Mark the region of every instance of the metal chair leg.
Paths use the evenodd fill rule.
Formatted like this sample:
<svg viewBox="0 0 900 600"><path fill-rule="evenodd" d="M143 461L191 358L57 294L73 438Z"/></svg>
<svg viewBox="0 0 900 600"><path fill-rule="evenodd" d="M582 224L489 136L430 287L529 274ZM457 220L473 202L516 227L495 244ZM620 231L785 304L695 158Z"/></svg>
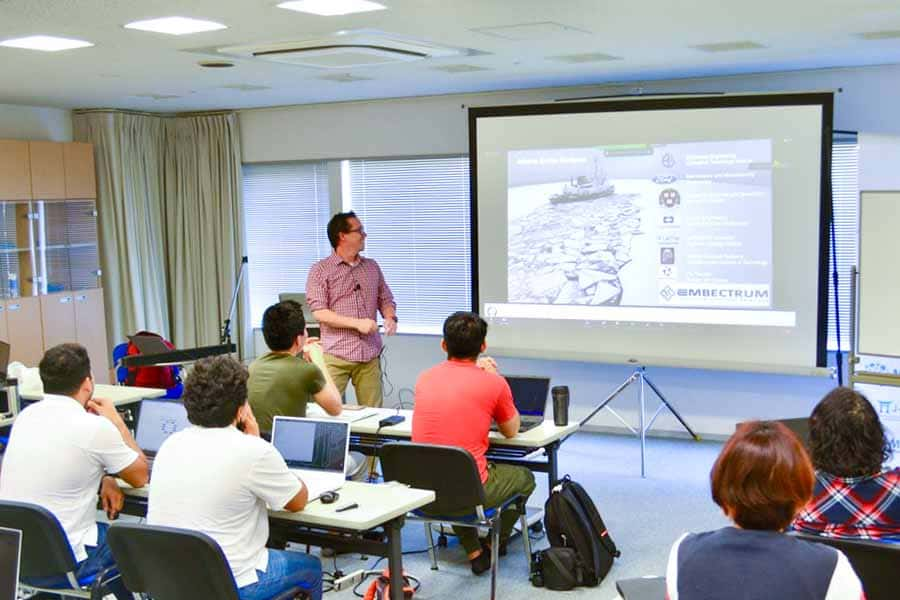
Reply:
<svg viewBox="0 0 900 600"><path fill-rule="evenodd" d="M436 559L436 551L433 538L432 523L429 521L425 521L425 527L428 540L428 552L432 563L431 570L438 570L438 567Z"/></svg>
<svg viewBox="0 0 900 600"><path fill-rule="evenodd" d="M530 565L531 556L532 550L531 551L530 534L526 514L523 510L520 514L520 523L522 530L522 536L527 562Z"/></svg>
<svg viewBox="0 0 900 600"><path fill-rule="evenodd" d="M491 523L491 600L495 600L496 596L497 578L497 574L499 558L500 514L499 509Z"/></svg>

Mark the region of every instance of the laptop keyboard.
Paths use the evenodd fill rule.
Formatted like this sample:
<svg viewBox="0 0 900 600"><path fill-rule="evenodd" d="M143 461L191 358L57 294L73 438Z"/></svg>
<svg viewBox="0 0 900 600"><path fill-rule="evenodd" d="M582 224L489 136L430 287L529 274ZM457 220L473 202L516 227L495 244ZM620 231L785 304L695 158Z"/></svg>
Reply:
<svg viewBox="0 0 900 600"><path fill-rule="evenodd" d="M526 432L532 429L541 425L544 421L523 421L520 426L519 433ZM490 431L499 432L498 426L495 422L491 422Z"/></svg>

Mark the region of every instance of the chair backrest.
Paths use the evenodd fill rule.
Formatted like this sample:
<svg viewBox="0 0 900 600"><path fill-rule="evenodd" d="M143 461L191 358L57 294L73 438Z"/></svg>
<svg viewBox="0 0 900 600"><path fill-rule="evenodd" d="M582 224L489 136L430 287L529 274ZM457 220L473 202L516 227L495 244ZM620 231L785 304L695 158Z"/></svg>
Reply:
<svg viewBox="0 0 900 600"><path fill-rule="evenodd" d="M841 550L847 557L862 582L867 600L884 600L897 598L897 574L900 570L900 544L889 543L864 540L851 540L799 533L794 533L798 538L812 542L825 544Z"/></svg>
<svg viewBox="0 0 900 600"><path fill-rule="evenodd" d="M22 548L20 578L60 576L74 571L77 563L62 526L52 513L39 505L10 501L0 501L0 527L22 530Z"/></svg>
<svg viewBox="0 0 900 600"><path fill-rule="evenodd" d="M133 523L115 523L109 529L107 539L126 587L134 593L147 593L156 600L195 600L201 598L214 598L218 600L239 600L237 588L232 574L222 550L214 540L205 534L189 530Z"/></svg>
<svg viewBox="0 0 900 600"><path fill-rule="evenodd" d="M423 512L442 515L467 512L474 512L476 506L485 505L485 494L476 463L472 455L464 449L459 447L408 443L392 443L383 445L379 453L385 481L398 481L412 487L435 491L436 501L421 508Z"/></svg>
<svg viewBox="0 0 900 600"><path fill-rule="evenodd" d="M112 353L112 363L116 373L116 381L120 384L125 384L128 376L128 368L120 365L119 363L121 359L127 356L128 348L128 342L124 342L114 346Z"/></svg>

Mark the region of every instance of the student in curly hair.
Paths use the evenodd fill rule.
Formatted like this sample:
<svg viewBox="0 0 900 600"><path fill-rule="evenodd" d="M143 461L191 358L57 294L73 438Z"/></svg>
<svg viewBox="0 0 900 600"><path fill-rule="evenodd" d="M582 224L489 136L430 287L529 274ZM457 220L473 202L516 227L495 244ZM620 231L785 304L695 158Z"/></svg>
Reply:
<svg viewBox="0 0 900 600"><path fill-rule="evenodd" d="M783 532L812 495L814 473L807 454L798 438L781 423L753 421L742 424L724 446L711 471L712 498L733 522L735 526L698 534L686 534L677 540L671 549L666 576L667 600L716 600L724 598L740 598L744 600L766 600L777 598L796 600L864 599L861 583L843 553L829 546L804 541Z"/></svg>
<svg viewBox="0 0 900 600"><path fill-rule="evenodd" d="M283 458L273 446L260 438L259 426L247 401L247 369L228 355L199 360L186 379L183 399L189 420L193 426L171 435L162 445L154 462L147 520L151 524L198 530L212 537L221 547L236 582L241 600L267 599L298 586L307 591L312 600L320 600L322 592L322 573L319 559L304 553L266 549L269 532L267 507L294 512L302 510L307 502L307 488L288 468Z"/></svg>
<svg viewBox="0 0 900 600"><path fill-rule="evenodd" d="M812 500L792 524L795 530L833 537L893 541L900 542L900 469L885 469L883 465L891 457L892 451L879 418L872 405L863 395L849 388L839 387L828 393L814 409L810 419L809 443L816 474L816 481Z"/></svg>

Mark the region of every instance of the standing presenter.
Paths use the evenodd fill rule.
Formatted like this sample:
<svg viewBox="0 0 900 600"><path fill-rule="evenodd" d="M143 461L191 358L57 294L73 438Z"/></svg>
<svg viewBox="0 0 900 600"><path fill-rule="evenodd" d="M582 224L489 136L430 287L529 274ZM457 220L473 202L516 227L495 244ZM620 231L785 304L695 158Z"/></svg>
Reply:
<svg viewBox="0 0 900 600"><path fill-rule="evenodd" d="M365 249L366 233L362 224L353 211L334 215L328 223L327 232L333 252L330 256L316 263L309 272L306 289L306 297L311 311L321 327L321 339L326 364L337 388L343 395L348 381L352 381L359 405L381 407L383 400L380 358L382 342L376 321L376 312L380 311L384 319L385 335L395 335L397 327L396 305L392 294L376 261L359 255Z"/></svg>

